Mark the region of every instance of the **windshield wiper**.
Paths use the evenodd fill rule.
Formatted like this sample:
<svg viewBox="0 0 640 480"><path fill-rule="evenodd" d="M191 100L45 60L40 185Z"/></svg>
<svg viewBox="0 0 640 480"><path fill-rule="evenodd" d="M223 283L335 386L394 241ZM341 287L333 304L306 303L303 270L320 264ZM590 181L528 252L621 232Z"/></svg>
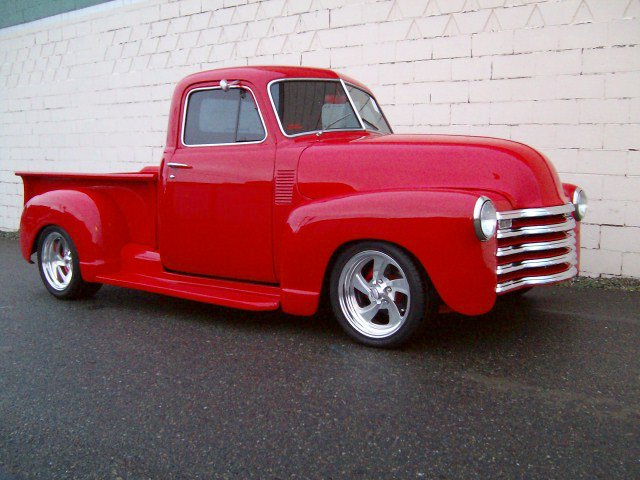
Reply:
<svg viewBox="0 0 640 480"><path fill-rule="evenodd" d="M337 123L343 120L348 117L353 113L351 112L339 118L332 122L328 125L320 130L322 132L329 129L331 127Z"/></svg>

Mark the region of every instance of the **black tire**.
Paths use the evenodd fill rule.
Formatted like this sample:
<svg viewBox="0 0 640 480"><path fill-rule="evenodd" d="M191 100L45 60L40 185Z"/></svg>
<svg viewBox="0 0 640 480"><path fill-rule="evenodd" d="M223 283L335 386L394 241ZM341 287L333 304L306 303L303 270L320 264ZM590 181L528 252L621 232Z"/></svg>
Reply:
<svg viewBox="0 0 640 480"><path fill-rule="evenodd" d="M409 342L425 324L425 319L436 314L438 301L436 293L431 283L414 259L400 248L394 245L375 241L367 241L350 246L339 254L333 266L329 281L329 292L332 309L338 322L351 338L360 343L370 346L386 348L396 348ZM380 258L389 257L395 264L390 263L382 269L380 287L375 278L374 266L378 253ZM394 271L398 280L407 279L409 296L390 288L395 280L389 280L386 275L393 277ZM378 304L374 317L368 321L356 315L364 309L375 307L374 303ZM362 291L364 285L355 279L353 286L349 278L364 278L370 294L366 296ZM388 327L389 333L374 331L378 328L385 329L385 317L389 326L395 323L396 327ZM391 322L392 309L397 314L401 320L397 322ZM363 272L371 268L371 279ZM366 263L368 254L372 257L371 264ZM380 305L380 298L387 306ZM361 286L355 288L355 282ZM406 308L402 308L403 301Z"/></svg>
<svg viewBox="0 0 640 480"><path fill-rule="evenodd" d="M56 226L49 226L42 231L38 238L37 251L38 269L45 288L55 297L62 300L78 299L92 297L103 285L99 283L92 283L84 281L81 274L78 252L71 238L64 229ZM49 250L54 250L56 241L69 253L70 257L67 261L67 267L62 267L71 278L62 282L60 271L54 271L46 266L51 264L48 260L50 254Z"/></svg>

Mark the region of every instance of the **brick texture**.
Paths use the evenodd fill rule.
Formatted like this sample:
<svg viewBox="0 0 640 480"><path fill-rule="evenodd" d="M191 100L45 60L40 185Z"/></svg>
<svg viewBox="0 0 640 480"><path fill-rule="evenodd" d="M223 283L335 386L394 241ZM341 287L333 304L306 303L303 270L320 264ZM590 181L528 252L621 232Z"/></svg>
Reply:
<svg viewBox="0 0 640 480"><path fill-rule="evenodd" d="M499 136L529 143L552 159L563 180L582 185L593 203L583 228L582 270L586 275L640 275L640 0L185 0L180 2L153 0L117 0L108 4L0 30L0 230L17 230L23 191L14 170L130 171L159 162L163 148L170 96L175 83L190 72L233 65L288 64L335 68L368 84L377 94L397 132L457 133Z"/></svg>

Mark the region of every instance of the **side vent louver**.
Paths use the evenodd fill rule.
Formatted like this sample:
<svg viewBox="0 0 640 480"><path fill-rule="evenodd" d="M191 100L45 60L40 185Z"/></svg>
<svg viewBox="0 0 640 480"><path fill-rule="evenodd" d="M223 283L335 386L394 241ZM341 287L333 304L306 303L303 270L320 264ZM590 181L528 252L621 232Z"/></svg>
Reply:
<svg viewBox="0 0 640 480"><path fill-rule="evenodd" d="M279 170L276 172L275 189L275 205L287 205L292 202L293 190L295 179L295 170Z"/></svg>

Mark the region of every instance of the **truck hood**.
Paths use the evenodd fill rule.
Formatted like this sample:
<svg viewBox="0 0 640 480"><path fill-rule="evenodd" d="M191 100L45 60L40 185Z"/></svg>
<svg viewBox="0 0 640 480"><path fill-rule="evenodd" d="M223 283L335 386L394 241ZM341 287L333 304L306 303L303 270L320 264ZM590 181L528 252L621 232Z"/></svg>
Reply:
<svg viewBox="0 0 640 480"><path fill-rule="evenodd" d="M361 133L322 138L302 152L299 160L298 173L298 187L302 195L315 199L364 191L410 189L459 189L476 191L494 198L499 195L505 198L513 209L560 205L568 202L564 196L561 183L553 166L541 153L521 143L495 138L446 135L382 135ZM505 205L498 208L504 211Z"/></svg>

